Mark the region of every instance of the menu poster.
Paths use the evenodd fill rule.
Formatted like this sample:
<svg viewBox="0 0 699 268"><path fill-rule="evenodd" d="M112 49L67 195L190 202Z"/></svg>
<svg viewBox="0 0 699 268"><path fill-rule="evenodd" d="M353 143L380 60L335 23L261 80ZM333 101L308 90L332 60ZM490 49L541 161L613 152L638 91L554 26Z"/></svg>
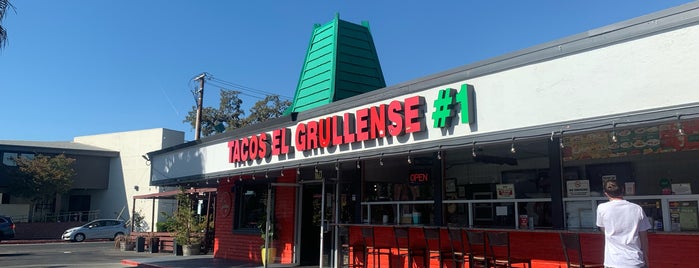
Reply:
<svg viewBox="0 0 699 268"><path fill-rule="evenodd" d="M567 181L567 193L568 197L586 197L590 196L590 191L589 180L574 180L570 181Z"/></svg>
<svg viewBox="0 0 699 268"><path fill-rule="evenodd" d="M661 125L640 127L622 129L618 128L614 130L590 133L578 135L565 136L561 139L564 145L563 154L564 161L620 157L634 155L641 155L689 150L699 150L699 119L694 120L683 121L680 123L666 123Z"/></svg>

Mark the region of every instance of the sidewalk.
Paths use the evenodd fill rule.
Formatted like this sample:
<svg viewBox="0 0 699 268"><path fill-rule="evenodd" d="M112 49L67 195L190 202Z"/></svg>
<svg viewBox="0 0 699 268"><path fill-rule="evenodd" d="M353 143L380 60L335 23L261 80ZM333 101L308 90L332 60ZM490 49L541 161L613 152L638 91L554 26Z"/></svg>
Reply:
<svg viewBox="0 0 699 268"><path fill-rule="evenodd" d="M174 256L152 257L148 258L126 259L122 260L120 263L126 267L153 268L187 268L191 267L210 268L247 267L264 267L258 262L253 263L247 262L213 258L213 255L208 255L184 256ZM286 265L275 264L274 265L270 265L267 267L293 267ZM305 266L306 268L316 267L318 266ZM304 266L295 266L299 268L303 268Z"/></svg>
<svg viewBox="0 0 699 268"><path fill-rule="evenodd" d="M213 255L197 255L193 256L168 256L144 258L126 259L122 260L120 263L126 267L161 268L178 268L193 267L212 268L235 267L261 267L260 263L247 263L230 260L213 258Z"/></svg>

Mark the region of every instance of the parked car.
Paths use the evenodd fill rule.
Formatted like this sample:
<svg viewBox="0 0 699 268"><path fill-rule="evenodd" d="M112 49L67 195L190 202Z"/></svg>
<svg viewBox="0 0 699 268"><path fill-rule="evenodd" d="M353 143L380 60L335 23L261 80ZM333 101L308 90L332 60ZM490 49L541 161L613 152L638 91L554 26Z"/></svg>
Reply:
<svg viewBox="0 0 699 268"><path fill-rule="evenodd" d="M15 237L15 225L10 217L2 216L0 216L0 241L9 239Z"/></svg>
<svg viewBox="0 0 699 268"><path fill-rule="evenodd" d="M99 219L88 223L82 226L71 228L65 231L62 236L62 240L67 240L75 242L81 242L87 239L107 239L114 240L117 236L129 234L128 228L123 220L109 219Z"/></svg>

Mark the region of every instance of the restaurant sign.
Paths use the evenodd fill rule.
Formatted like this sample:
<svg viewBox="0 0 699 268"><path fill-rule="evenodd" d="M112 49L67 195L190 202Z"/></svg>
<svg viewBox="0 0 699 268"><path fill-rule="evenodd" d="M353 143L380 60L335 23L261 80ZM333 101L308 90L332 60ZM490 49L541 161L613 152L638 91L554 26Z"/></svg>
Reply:
<svg viewBox="0 0 699 268"><path fill-rule="evenodd" d="M280 156L317 149L373 140L384 138L388 136L395 137L426 131L425 114L427 110L424 96L416 95L399 100L394 100L349 112L308 121L302 122L293 127L280 128L272 131L228 141L228 163L238 163L263 159L273 156ZM431 113L434 128L447 128L453 125L452 119L459 115L462 124L470 124L474 123L473 86L464 84L459 91L449 88L439 90L433 104L434 109Z"/></svg>

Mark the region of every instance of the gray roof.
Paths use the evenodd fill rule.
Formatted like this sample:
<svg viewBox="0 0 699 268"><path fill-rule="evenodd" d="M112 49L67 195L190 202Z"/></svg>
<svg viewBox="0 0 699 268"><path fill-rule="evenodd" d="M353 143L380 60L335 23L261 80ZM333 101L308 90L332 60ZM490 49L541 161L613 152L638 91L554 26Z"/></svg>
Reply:
<svg viewBox="0 0 699 268"><path fill-rule="evenodd" d="M55 141L51 142L37 141L20 141L0 140L0 151L11 151L43 153L61 153L79 155L90 155L112 157L118 157L120 152L95 146L72 142L59 142Z"/></svg>

